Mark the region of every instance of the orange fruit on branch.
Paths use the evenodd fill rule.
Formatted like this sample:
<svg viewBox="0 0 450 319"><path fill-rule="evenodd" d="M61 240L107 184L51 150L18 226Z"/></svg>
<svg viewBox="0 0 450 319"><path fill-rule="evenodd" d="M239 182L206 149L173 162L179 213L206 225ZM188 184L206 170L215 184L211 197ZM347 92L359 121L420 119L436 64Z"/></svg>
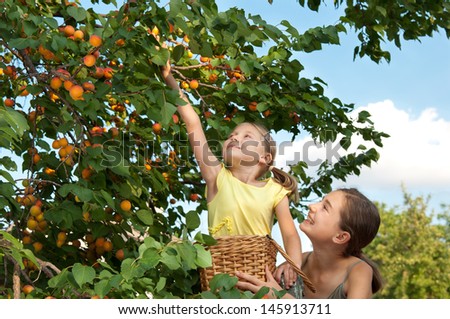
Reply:
<svg viewBox="0 0 450 319"><path fill-rule="evenodd" d="M101 37L95 34L93 34L89 39L89 43L94 47L98 47L102 45L102 38L99 38Z"/></svg>
<svg viewBox="0 0 450 319"><path fill-rule="evenodd" d="M68 37L74 35L75 31L75 29L72 25L68 25L66 26L65 26L63 30L64 34Z"/></svg>
<svg viewBox="0 0 450 319"><path fill-rule="evenodd" d="M96 57L94 55L90 54L86 55L83 59L83 63L88 67L91 67L95 65L96 61Z"/></svg>
<svg viewBox="0 0 450 319"><path fill-rule="evenodd" d="M131 202L128 200L122 200L120 204L120 208L124 211L130 211L132 206L131 207Z"/></svg>
<svg viewBox="0 0 450 319"><path fill-rule="evenodd" d="M35 288L31 285L27 284L28 285L24 285L22 288L22 292L23 290L24 294L28 295L29 294L33 291L34 291Z"/></svg>
<svg viewBox="0 0 450 319"><path fill-rule="evenodd" d="M32 219L28 219L27 224L27 228L31 230L35 230L38 226L38 222L36 220Z"/></svg>
<svg viewBox="0 0 450 319"><path fill-rule="evenodd" d="M83 96L84 90L82 86L78 85L75 85L70 88L69 93L72 99L75 100L83 100Z"/></svg>
<svg viewBox="0 0 450 319"><path fill-rule="evenodd" d="M102 43L102 40L100 36L93 34L95 35L91 35L89 41L90 44L95 47L99 47Z"/></svg>
<svg viewBox="0 0 450 319"><path fill-rule="evenodd" d="M30 215L34 217L39 216L37 215L41 214L41 208L39 206L35 205L33 205L32 207L31 205L30 211Z"/></svg>
<svg viewBox="0 0 450 319"><path fill-rule="evenodd" d="M73 35L74 39L74 40L78 40L79 41L84 39L84 32L81 30L76 30Z"/></svg>
<svg viewBox="0 0 450 319"><path fill-rule="evenodd" d="M120 249L116 251L115 256L118 260L122 261L123 260L125 256L124 251L123 249Z"/></svg>
<svg viewBox="0 0 450 319"><path fill-rule="evenodd" d="M249 103L248 108L250 111L257 111L257 102L253 101Z"/></svg>
<svg viewBox="0 0 450 319"><path fill-rule="evenodd" d="M154 123L152 126L152 129L155 134L160 134L160 133L162 129L162 128L161 124L157 122L158 123Z"/></svg>
<svg viewBox="0 0 450 319"><path fill-rule="evenodd" d="M35 252L38 252L42 250L43 246L43 244L39 242L35 242L31 245L33 245Z"/></svg>
<svg viewBox="0 0 450 319"><path fill-rule="evenodd" d="M13 107L15 105L15 101L13 99L7 98L4 101L4 105L7 107Z"/></svg>
<svg viewBox="0 0 450 319"><path fill-rule="evenodd" d="M195 80L191 80L189 83L190 88L193 89L197 89L199 85L198 81L194 79Z"/></svg>
<svg viewBox="0 0 450 319"><path fill-rule="evenodd" d="M55 90L57 90L62 86L63 82L60 77L53 77L50 82L50 87Z"/></svg>

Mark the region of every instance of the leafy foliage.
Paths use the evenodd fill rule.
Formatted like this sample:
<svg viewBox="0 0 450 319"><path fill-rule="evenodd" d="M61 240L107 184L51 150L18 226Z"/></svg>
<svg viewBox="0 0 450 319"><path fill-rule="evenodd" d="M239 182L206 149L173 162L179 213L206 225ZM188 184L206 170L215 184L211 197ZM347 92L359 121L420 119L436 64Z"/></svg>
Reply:
<svg viewBox="0 0 450 319"><path fill-rule="evenodd" d="M395 299L400 298L421 299L450 298L450 276L448 272L450 264L450 249L446 221L450 220L448 210L443 210L438 219L434 221L434 215L428 212L427 200L420 196L414 199L410 194L404 193L404 207L389 209L384 205L379 206L382 222L378 236L367 248L367 253L379 266L385 281L385 288L378 294L379 298Z"/></svg>
<svg viewBox="0 0 450 319"><path fill-rule="evenodd" d="M345 12L345 16L340 17L340 22L344 26L349 26L357 32L357 37L361 44L354 49L354 57L358 56L362 57L367 56L377 63L383 60L390 61L390 53L383 49L382 45L386 40L393 43L399 48L401 48L402 41L419 40L424 37L432 37L434 33L438 32L442 29L448 38L450 37L450 26L448 22L450 18L450 3L445 0L426 0L422 1L408 0L404 1L390 0L334 0L335 7L344 6ZM319 0L299 0L301 6L308 6L311 10L318 11L322 2Z"/></svg>
<svg viewBox="0 0 450 319"><path fill-rule="evenodd" d="M108 13L96 11L96 7L84 8L75 2L63 1L2 0L0 4L0 149L4 155L0 160L0 223L4 233L0 252L4 255L0 278L6 285L1 291L2 296L20 297L19 284L8 279L17 273L23 282L33 284L35 289L28 297L86 298L90 296L130 298L209 296L199 292L197 268L209 265L210 257L203 247L213 241L208 235L199 233L192 238L200 223L199 214L206 209L206 203L201 199L204 189L198 169L188 146L185 128L175 112L179 99L177 93L170 90L161 82L160 69L170 56L175 76L190 97L204 124L207 135L218 151L221 141L235 125L244 121L259 121L276 132L285 131L293 138L302 133L309 134L319 143L336 143L348 150L356 135L367 141L335 163L324 162L317 169L318 178L307 175L308 163L300 161L290 169L298 179L303 197L327 193L334 178L343 180L379 158L373 143L380 147L387 134L376 131L367 111L351 118L354 106L324 95L324 83L320 78L309 79L303 76L302 62L293 58L293 52L313 52L328 44L339 44L339 33L346 31L343 23L310 29L301 33L285 20L278 26L269 25L261 16L249 15L237 7L219 13L215 2L170 0L164 7L156 1L131 1ZM215 292L222 297L237 296L228 279L220 281ZM185 211L183 203L199 199L201 204L193 211ZM296 218L303 218L295 206L291 208ZM116 4L105 0L104 4Z"/></svg>

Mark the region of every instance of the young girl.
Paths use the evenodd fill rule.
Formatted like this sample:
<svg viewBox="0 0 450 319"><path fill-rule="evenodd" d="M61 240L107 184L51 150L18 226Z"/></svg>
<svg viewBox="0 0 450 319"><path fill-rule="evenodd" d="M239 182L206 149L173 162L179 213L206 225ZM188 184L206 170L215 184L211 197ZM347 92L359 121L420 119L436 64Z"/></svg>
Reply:
<svg viewBox="0 0 450 319"><path fill-rule="evenodd" d="M307 218L299 227L310 238L314 251L304 253L302 269L318 291L313 293L305 287L305 298L369 298L381 288L382 284L381 276L375 264L365 257L362 253L362 249L372 241L378 232L380 221L379 212L374 204L356 189L339 189L328 194L321 202L311 205ZM255 292L264 286L280 290L278 283L281 275L276 271L274 276L266 269L267 283L246 274L237 273L238 277L249 281L247 282L239 282L237 287ZM293 295L286 294L283 298L293 298ZM272 292L268 295L273 297Z"/></svg>
<svg viewBox="0 0 450 319"><path fill-rule="evenodd" d="M223 144L223 163L217 159L210 149L199 117L178 85L171 72L169 62L162 70L163 77L167 85L179 92L180 96L187 104L177 106L178 111L186 126L188 137L203 178L206 183L206 196L208 208L208 219L209 229L212 236L231 235L259 235L264 236L271 233L275 214L277 218L281 232L285 249L288 254L300 268L302 259L300 238L293 221L289 208L289 196L298 201L298 193L296 180L290 175L272 166L275 157L276 147L267 129L260 125L249 123L243 123L237 126ZM279 273L284 274L285 286L287 289L295 283L297 275L287 263L279 268ZM260 179L270 170L274 178Z"/></svg>

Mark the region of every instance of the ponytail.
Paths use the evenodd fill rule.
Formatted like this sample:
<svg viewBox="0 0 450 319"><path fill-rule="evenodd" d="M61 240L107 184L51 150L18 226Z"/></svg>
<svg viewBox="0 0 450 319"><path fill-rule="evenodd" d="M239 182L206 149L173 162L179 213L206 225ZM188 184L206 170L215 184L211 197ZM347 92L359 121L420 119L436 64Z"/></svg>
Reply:
<svg viewBox="0 0 450 319"><path fill-rule="evenodd" d="M291 175L287 173L280 169L276 168L272 165L275 159L276 153L276 143L273 139L268 130L264 125L256 123L248 123L255 127L260 133L263 137L265 151L271 155L271 161L267 163L268 170L272 171L273 177L276 182L281 185L285 188L290 191L289 197L294 203L298 203L299 199L299 196L297 180ZM267 173L267 168L266 170L264 173Z"/></svg>
<svg viewBox="0 0 450 319"><path fill-rule="evenodd" d="M299 195L297 181L293 176L287 173L282 170L275 167L271 166L271 170L273 175L274 180L285 188L290 191L289 198L296 204L299 200Z"/></svg>
<svg viewBox="0 0 450 319"><path fill-rule="evenodd" d="M362 249L372 242L378 231L381 221L378 209L374 203L356 189L352 188L346 189L337 189L345 194L345 204L340 213L341 217L340 224L340 228L350 234L350 239L344 252L344 256L354 256L363 260L373 269L372 288L374 294L382 288L383 282L381 274L376 264L362 253Z"/></svg>

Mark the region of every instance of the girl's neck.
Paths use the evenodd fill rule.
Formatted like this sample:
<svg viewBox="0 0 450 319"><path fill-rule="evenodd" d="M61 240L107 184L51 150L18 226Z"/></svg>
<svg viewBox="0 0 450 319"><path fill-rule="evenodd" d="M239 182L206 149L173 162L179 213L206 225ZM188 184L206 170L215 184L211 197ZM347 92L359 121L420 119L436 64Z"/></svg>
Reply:
<svg viewBox="0 0 450 319"><path fill-rule="evenodd" d="M230 166L232 167L228 167L228 168L234 177L238 179L242 182L247 184L251 184L255 185L260 184L259 177L260 173L258 169L255 168L257 167L246 167L240 166L236 167Z"/></svg>
<svg viewBox="0 0 450 319"><path fill-rule="evenodd" d="M314 268L322 269L331 269L338 266L340 261L345 259L340 251L335 247L326 247L328 248L314 247L313 245L313 251L311 254L310 259L312 256L312 261L314 265Z"/></svg>

